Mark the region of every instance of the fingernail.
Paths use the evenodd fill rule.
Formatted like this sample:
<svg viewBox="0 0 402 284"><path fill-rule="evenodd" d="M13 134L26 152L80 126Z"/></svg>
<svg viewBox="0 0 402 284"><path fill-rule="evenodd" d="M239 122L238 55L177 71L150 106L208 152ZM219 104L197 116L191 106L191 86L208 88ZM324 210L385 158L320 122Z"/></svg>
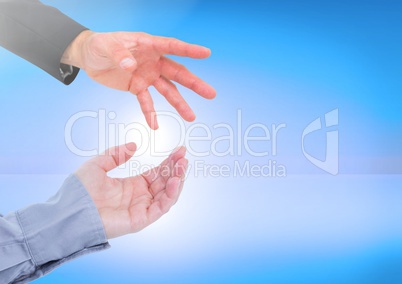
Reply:
<svg viewBox="0 0 402 284"><path fill-rule="evenodd" d="M135 61L131 58L127 58L123 59L120 63L120 65L122 69L127 69L133 67L135 65Z"/></svg>
<svg viewBox="0 0 402 284"><path fill-rule="evenodd" d="M173 150L172 153L173 154L177 152L182 148L183 148L183 146L179 146Z"/></svg>
<svg viewBox="0 0 402 284"><path fill-rule="evenodd" d="M152 113L151 116L151 124L153 128L153 130L157 130L159 127L159 126L156 113Z"/></svg>
<svg viewBox="0 0 402 284"><path fill-rule="evenodd" d="M136 144L132 142L126 144L126 149L131 152L137 151L136 150Z"/></svg>

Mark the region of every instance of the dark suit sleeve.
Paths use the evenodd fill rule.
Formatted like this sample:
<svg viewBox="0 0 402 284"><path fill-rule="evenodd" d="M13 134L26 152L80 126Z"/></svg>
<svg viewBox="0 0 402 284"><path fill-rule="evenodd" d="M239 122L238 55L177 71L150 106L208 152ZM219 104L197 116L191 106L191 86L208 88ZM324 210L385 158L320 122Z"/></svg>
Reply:
<svg viewBox="0 0 402 284"><path fill-rule="evenodd" d="M78 68L59 63L65 50L78 34L87 29L86 28L65 15L55 8L45 5L36 0L0 0L0 45L19 56L34 64L65 84L68 85L74 80L78 73Z"/></svg>

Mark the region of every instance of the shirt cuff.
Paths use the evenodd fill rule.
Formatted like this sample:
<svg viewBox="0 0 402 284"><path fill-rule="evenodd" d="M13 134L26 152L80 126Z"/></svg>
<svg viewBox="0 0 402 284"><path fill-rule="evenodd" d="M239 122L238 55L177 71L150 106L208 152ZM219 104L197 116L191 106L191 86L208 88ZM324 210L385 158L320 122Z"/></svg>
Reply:
<svg viewBox="0 0 402 284"><path fill-rule="evenodd" d="M24 238L33 262L36 267L35 273L28 278L33 279L43 276L62 264L83 255L109 248L109 246L100 215L92 199L82 184L75 175L70 175L65 181L59 192L45 203L33 205L17 212L16 216L21 227Z"/></svg>

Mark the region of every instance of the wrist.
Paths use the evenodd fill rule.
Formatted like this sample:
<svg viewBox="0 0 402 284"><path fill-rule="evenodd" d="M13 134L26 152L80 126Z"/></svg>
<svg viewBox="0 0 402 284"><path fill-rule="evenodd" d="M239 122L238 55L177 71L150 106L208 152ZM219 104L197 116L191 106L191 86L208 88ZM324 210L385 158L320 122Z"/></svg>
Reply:
<svg viewBox="0 0 402 284"><path fill-rule="evenodd" d="M85 46L85 44L89 37L96 33L90 30L86 30L82 32L72 41L64 52L60 62L64 64L71 65L79 68L83 68L84 67L83 60L83 50Z"/></svg>

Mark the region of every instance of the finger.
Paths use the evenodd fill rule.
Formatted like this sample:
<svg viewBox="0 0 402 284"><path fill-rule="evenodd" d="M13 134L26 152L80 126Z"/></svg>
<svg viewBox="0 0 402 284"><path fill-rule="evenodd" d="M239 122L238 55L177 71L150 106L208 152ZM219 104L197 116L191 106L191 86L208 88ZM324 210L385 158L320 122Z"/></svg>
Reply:
<svg viewBox="0 0 402 284"><path fill-rule="evenodd" d="M183 171L179 177L180 177L181 182L179 188L179 195L181 194L184 184L186 178L186 174L188 167L188 160L184 158L183 159L183 168L182 166Z"/></svg>
<svg viewBox="0 0 402 284"><path fill-rule="evenodd" d="M177 148L169 155L169 157L162 162L159 166L155 168L142 173L142 177L146 180L149 186L154 182L160 177L165 181L170 177L171 173L173 170L172 169L177 162L178 161L184 157L186 153L186 148L182 146L181 146Z"/></svg>
<svg viewBox="0 0 402 284"><path fill-rule="evenodd" d="M162 63L161 72L162 76L163 76L169 80L174 81L192 90L201 96L207 99L212 99L216 96L216 92L214 88L192 73L184 66L172 60L165 57L161 58Z"/></svg>
<svg viewBox="0 0 402 284"><path fill-rule="evenodd" d="M149 222L151 223L155 221L170 210L170 209L177 201L179 197L180 191L181 181L179 177L175 177L168 180L166 187L163 193L164 194L160 194L159 198L155 199L148 209L147 214Z"/></svg>
<svg viewBox="0 0 402 284"><path fill-rule="evenodd" d="M187 170L188 164L188 160L185 158L181 158L183 159L178 160L176 164L174 166L174 170L172 176L182 178L184 178L185 175Z"/></svg>
<svg viewBox="0 0 402 284"><path fill-rule="evenodd" d="M209 57L211 54L211 50L205 47L198 45L186 43L186 42L173 38L154 36L153 38L154 46L158 51L164 54L168 54L173 55L193 58L196 59L201 59Z"/></svg>
<svg viewBox="0 0 402 284"><path fill-rule="evenodd" d="M185 180L186 179L181 179L180 185L179 188L179 197L181 194L184 186Z"/></svg>
<svg viewBox="0 0 402 284"><path fill-rule="evenodd" d="M160 175L153 181L149 187L150 192L154 198L158 196L158 194L164 190L166 186L167 181L171 178L174 177L178 177L182 179L185 174L186 170L187 170L188 160L184 158L179 159L172 168L174 169L161 168L160 171ZM166 171L166 174L163 173Z"/></svg>
<svg viewBox="0 0 402 284"><path fill-rule="evenodd" d="M158 92L162 94L166 99L177 111L186 121L194 121L195 115L191 108L183 98L179 92L176 86L168 80L163 77L161 77L154 82L154 86Z"/></svg>
<svg viewBox="0 0 402 284"><path fill-rule="evenodd" d="M179 195L181 194L184 184L186 177L186 175L188 167L188 160L184 158L185 162L184 160L183 166L184 165L182 174L180 175L181 183L180 187L179 188Z"/></svg>
<svg viewBox="0 0 402 284"><path fill-rule="evenodd" d="M151 96L148 90L147 89L144 91L140 92L137 96L137 98L140 104L141 109L150 128L154 130L158 129L159 127L157 120L156 113L154 108L154 104Z"/></svg>
<svg viewBox="0 0 402 284"><path fill-rule="evenodd" d="M115 168L123 164L129 160L134 154L136 150L136 144L131 142L124 145L117 146L106 150L105 152L89 161L102 169L106 172L110 171Z"/></svg>

